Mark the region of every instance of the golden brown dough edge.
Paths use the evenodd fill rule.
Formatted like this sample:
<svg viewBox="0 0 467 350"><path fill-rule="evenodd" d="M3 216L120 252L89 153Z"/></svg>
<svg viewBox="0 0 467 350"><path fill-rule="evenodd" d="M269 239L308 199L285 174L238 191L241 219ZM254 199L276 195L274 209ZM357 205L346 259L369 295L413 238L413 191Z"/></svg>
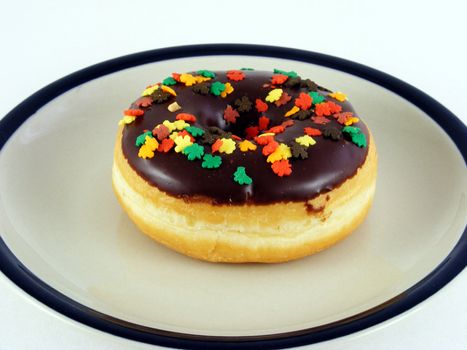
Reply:
<svg viewBox="0 0 467 350"><path fill-rule="evenodd" d="M206 202L190 202L171 196L150 185L133 170L124 156L121 147L122 127L117 135L114 156L114 165L112 173L114 191L121 205L135 224L146 234L153 239L183 254L199 259L214 262L242 263L247 262L282 262L297 259L323 250L345 238L363 222L370 208L374 194L377 171L377 156L373 138L370 134L368 155L364 163L354 176L332 191L321 195L306 203L302 202L279 203L268 205L212 205Z"/></svg>

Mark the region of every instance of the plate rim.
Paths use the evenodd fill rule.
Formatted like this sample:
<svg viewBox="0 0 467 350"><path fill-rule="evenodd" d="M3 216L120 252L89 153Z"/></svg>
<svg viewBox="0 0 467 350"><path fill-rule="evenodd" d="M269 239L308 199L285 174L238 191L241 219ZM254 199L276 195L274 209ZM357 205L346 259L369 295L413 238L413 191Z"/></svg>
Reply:
<svg viewBox="0 0 467 350"><path fill-rule="evenodd" d="M19 260L7 246L0 232L0 271L16 285L32 297L61 314L88 326L117 336L150 344L180 348L196 349L257 348L271 349L306 345L345 336L365 329L397 316L419 304L440 290L465 268L467 252L467 226L457 243L448 255L434 270L405 291L381 304L357 314L337 321L315 327L275 334L251 336L209 336L176 332L153 328L125 321L94 310L75 301L54 289L36 276ZM455 145L467 164L467 128L460 119L438 102L420 90L399 79L380 71L352 61L320 53L285 47L248 44L215 44L185 45L144 51L111 59L85 68L61 78L39 90L19 104L0 121L0 152L7 141L22 124L40 108L68 90L94 79L125 69L149 63L179 58L226 55L254 56L287 59L327 67L359 77L385 88L402 97L422 110L444 130Z"/></svg>

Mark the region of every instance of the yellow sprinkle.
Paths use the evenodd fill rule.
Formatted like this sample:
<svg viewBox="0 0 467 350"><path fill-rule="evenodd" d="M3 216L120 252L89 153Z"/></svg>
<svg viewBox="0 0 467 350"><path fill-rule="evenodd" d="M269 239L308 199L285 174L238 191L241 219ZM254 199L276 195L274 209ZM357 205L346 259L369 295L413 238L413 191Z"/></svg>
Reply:
<svg viewBox="0 0 467 350"><path fill-rule="evenodd" d="M145 144L141 146L138 153L138 156L145 159L148 158L153 158L154 156L154 151L150 149L150 147Z"/></svg>
<svg viewBox="0 0 467 350"><path fill-rule="evenodd" d="M176 120L173 124L176 130L182 130L186 127L190 126L190 124L189 124L183 120Z"/></svg>
<svg viewBox="0 0 467 350"><path fill-rule="evenodd" d="M151 95L155 91L159 89L159 85L157 84L155 84L148 87L143 91L141 95L143 96L147 96Z"/></svg>
<svg viewBox="0 0 467 350"><path fill-rule="evenodd" d="M176 131L174 132L172 132L169 136L170 139L175 140L176 136L177 138L179 133Z"/></svg>
<svg viewBox="0 0 467 350"><path fill-rule="evenodd" d="M131 116L125 115L118 123L118 125L124 125L132 123L136 118L135 116Z"/></svg>
<svg viewBox="0 0 467 350"><path fill-rule="evenodd" d="M170 87L165 85L162 85L161 88L163 91L170 93L173 96L177 96L176 92Z"/></svg>
<svg viewBox="0 0 467 350"><path fill-rule="evenodd" d="M257 149L257 145L254 144L248 140L245 140L239 143L239 147L242 152L253 151Z"/></svg>
<svg viewBox="0 0 467 350"><path fill-rule="evenodd" d="M299 137L295 138L295 141L299 144L303 146L308 147L313 145L317 143L316 142L313 138L308 135L306 135Z"/></svg>
<svg viewBox="0 0 467 350"><path fill-rule="evenodd" d="M270 132L268 133L264 133L257 136L258 137L273 136L276 134L271 132Z"/></svg>
<svg viewBox="0 0 467 350"><path fill-rule="evenodd" d="M355 117L352 117L348 119L345 123L346 126L352 125L353 124L359 122L359 118Z"/></svg>
<svg viewBox="0 0 467 350"><path fill-rule="evenodd" d="M226 96L234 91L234 89L230 83L228 82L226 82L225 85L225 90L223 92L222 91L220 96L223 98L227 97Z"/></svg>
<svg viewBox="0 0 467 350"><path fill-rule="evenodd" d="M196 81L196 83L200 83L211 80L211 78L202 76L203 75L198 75L194 77Z"/></svg>
<svg viewBox="0 0 467 350"><path fill-rule="evenodd" d="M174 131L176 129L174 123L173 123L168 120L164 120L162 124L168 128L170 132Z"/></svg>
<svg viewBox="0 0 467 350"><path fill-rule="evenodd" d="M344 93L340 92L334 92L328 95L329 96L341 102L344 102L347 98L347 97Z"/></svg>
<svg viewBox="0 0 467 350"><path fill-rule="evenodd" d="M229 138L221 138L222 144L219 149L219 152L222 153L230 154L233 153L236 148L236 142Z"/></svg>
<svg viewBox="0 0 467 350"><path fill-rule="evenodd" d="M282 159L282 156L280 152L277 147L277 149L267 157L267 162L269 163L273 163Z"/></svg>
<svg viewBox="0 0 467 350"><path fill-rule="evenodd" d="M270 91L265 99L267 102L271 102L271 103L276 101L279 100L282 95L283 91L283 90L278 88Z"/></svg>
<svg viewBox="0 0 467 350"><path fill-rule="evenodd" d="M154 138L149 136L146 136L144 145L148 147L151 151L155 151L158 147L159 145L158 141Z"/></svg>
<svg viewBox="0 0 467 350"><path fill-rule="evenodd" d="M287 117L291 116L298 112L300 109L299 107L295 106L293 106L290 110L286 112L284 116Z"/></svg>
<svg viewBox="0 0 467 350"><path fill-rule="evenodd" d="M171 112L175 112L181 109L181 106L176 102L174 102L168 106L168 110Z"/></svg>
<svg viewBox="0 0 467 350"><path fill-rule="evenodd" d="M197 81L195 77L193 75L185 73L184 73L180 75L180 82L185 83L186 86L190 86L194 85Z"/></svg>
<svg viewBox="0 0 467 350"><path fill-rule="evenodd" d="M178 136L174 139L175 145L176 143L175 152L179 153L183 151L186 147L192 145L192 144L190 136L187 135L183 136Z"/></svg>
<svg viewBox="0 0 467 350"><path fill-rule="evenodd" d="M292 155L290 147L283 143L280 143L278 148L275 150L279 152L282 158L283 159L287 159L291 157L292 157Z"/></svg>

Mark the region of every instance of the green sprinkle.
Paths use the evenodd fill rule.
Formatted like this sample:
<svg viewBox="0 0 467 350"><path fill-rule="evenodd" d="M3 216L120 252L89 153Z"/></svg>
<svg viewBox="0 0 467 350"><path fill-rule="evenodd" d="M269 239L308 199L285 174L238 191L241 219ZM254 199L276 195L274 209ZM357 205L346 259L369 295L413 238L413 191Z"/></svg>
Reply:
<svg viewBox="0 0 467 350"><path fill-rule="evenodd" d="M193 144L184 148L183 153L184 154L187 156L188 160L192 161L196 159L201 159L204 154L204 147L196 143Z"/></svg>
<svg viewBox="0 0 467 350"><path fill-rule="evenodd" d="M359 147L365 147L367 146L367 142L365 134L363 133L362 132L360 128L351 126L345 126L342 130L342 131L350 136L352 142Z"/></svg>
<svg viewBox="0 0 467 350"><path fill-rule="evenodd" d="M247 175L245 171L245 167L239 166L236 170L234 174L234 181L241 185L249 185L252 183L252 179Z"/></svg>
<svg viewBox="0 0 467 350"><path fill-rule="evenodd" d="M252 71L255 69L253 68L248 68L242 67L244 68L240 68L240 70L248 71Z"/></svg>
<svg viewBox="0 0 467 350"><path fill-rule="evenodd" d="M197 127L191 126L187 127L186 126L185 130L190 133L193 137L203 136L205 132L203 129Z"/></svg>
<svg viewBox="0 0 467 350"><path fill-rule="evenodd" d="M219 156L213 156L210 154L205 154L203 158L202 167L203 168L208 169L212 169L219 168L222 163L222 158Z"/></svg>
<svg viewBox="0 0 467 350"><path fill-rule="evenodd" d="M135 142L136 147L141 147L145 142L146 135L147 136L149 136L153 138L152 132L150 131L148 131L141 134L136 138L136 144Z"/></svg>
<svg viewBox="0 0 467 350"><path fill-rule="evenodd" d="M214 95L216 96L220 96L221 94L225 89L225 84L224 84L220 82L216 81L217 82L212 83L210 88L210 92Z"/></svg>
<svg viewBox="0 0 467 350"><path fill-rule="evenodd" d="M278 74L282 74L288 76L290 78L294 78L298 76L298 74L294 71L287 71L289 72L282 70L278 69L274 69L274 73Z"/></svg>
<svg viewBox="0 0 467 350"><path fill-rule="evenodd" d="M216 74L214 72L207 70L199 70L198 69L197 74L204 76L203 77L211 78L215 78Z"/></svg>
<svg viewBox="0 0 467 350"><path fill-rule="evenodd" d="M318 93L318 92L312 91L314 92L309 92L309 94L312 98L313 101L311 102L315 105L321 103L325 100L324 96Z"/></svg>
<svg viewBox="0 0 467 350"><path fill-rule="evenodd" d="M168 77L163 80L162 84L168 86L176 85L177 83L177 81L172 77Z"/></svg>

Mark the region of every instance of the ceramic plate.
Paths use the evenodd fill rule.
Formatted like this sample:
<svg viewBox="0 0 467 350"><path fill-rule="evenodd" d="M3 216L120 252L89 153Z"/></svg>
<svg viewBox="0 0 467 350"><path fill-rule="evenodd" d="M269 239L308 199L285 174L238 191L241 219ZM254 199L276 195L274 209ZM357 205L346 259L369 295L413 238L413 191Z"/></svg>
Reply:
<svg viewBox="0 0 467 350"><path fill-rule="evenodd" d="M17 285L42 303L74 320L116 335L148 343L185 348L271 348L297 346L334 338L367 328L408 310L440 289L464 268L467 251L466 219L467 215L466 128L454 115L428 96L399 80L365 66L325 55L283 48L246 45L201 45L156 50L123 57L96 65L68 76L44 88L23 102L0 122L0 269ZM344 91L373 132L379 153L379 176L374 204L366 221L353 235L334 247L316 255L289 263L268 265L255 264L233 265L201 262L170 251L141 234L118 205L111 187L111 170L114 141L121 113L146 85L162 79L170 72L202 69L231 69L245 66L268 70L279 68L296 71L331 89Z"/></svg>

